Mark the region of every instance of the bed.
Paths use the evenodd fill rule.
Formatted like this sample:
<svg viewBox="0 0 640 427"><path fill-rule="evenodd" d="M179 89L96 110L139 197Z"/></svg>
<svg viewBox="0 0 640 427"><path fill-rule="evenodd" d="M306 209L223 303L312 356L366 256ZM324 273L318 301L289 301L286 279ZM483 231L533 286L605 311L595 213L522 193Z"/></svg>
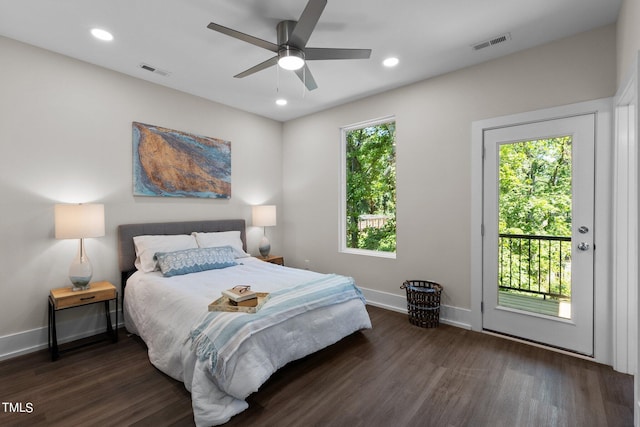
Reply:
<svg viewBox="0 0 640 427"><path fill-rule="evenodd" d="M199 426L222 424L248 407L246 398L258 389L273 373L286 364L324 348L357 331L372 327L362 295L350 278L275 265L246 255L245 221L241 219L120 225L118 229L119 264L122 276L123 310L127 330L140 336L147 346L150 362L164 373L184 383L191 396L195 423ZM208 305L221 296L221 291L237 285L250 285L253 291L269 293L270 299L255 313L208 312ZM192 262L192 255L207 262ZM185 257L191 260L186 264L180 260Z"/></svg>

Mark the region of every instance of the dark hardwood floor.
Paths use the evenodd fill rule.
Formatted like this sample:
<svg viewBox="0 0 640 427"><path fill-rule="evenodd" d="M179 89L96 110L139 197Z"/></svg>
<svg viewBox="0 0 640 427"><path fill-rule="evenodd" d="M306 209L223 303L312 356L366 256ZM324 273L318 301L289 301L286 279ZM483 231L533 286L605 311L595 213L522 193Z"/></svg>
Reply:
<svg viewBox="0 0 640 427"><path fill-rule="evenodd" d="M256 393L249 397L249 409L233 418L226 426L594 426L633 426L633 377L613 371L610 367L500 338L444 325L433 329L423 329L410 325L405 315L369 306L374 329L352 335L328 348L282 368ZM103 343L65 354L56 362L51 362L46 351L37 352L0 363L0 401L21 405L22 412L9 412L5 402L0 409L0 425L119 426L136 425L140 426L193 425L190 396L182 384L157 371L148 361L144 344L139 338L127 336L122 329L118 344Z"/></svg>

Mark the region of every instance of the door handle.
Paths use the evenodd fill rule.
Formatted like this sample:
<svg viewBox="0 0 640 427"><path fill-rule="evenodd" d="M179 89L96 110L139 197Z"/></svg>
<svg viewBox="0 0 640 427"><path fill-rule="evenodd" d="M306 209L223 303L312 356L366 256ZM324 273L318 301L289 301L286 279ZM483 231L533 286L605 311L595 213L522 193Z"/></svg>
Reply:
<svg viewBox="0 0 640 427"><path fill-rule="evenodd" d="M590 246L589 244L584 242L580 242L577 247L578 249L582 251L586 251L588 250Z"/></svg>

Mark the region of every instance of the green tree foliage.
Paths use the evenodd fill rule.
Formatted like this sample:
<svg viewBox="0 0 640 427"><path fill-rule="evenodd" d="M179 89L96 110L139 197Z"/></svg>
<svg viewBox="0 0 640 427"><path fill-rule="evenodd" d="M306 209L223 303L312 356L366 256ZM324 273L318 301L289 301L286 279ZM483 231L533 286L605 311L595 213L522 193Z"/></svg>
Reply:
<svg viewBox="0 0 640 427"><path fill-rule="evenodd" d="M395 121L352 130L346 133L346 151L347 187L346 196L347 232L347 247L392 252L396 251L396 224L395 220L396 204L395 129ZM359 227L359 221L362 215L380 215L387 219L382 227Z"/></svg>
<svg viewBox="0 0 640 427"><path fill-rule="evenodd" d="M571 136L505 144L500 147L499 186L499 232L501 236L499 243L499 281L503 289L515 288L532 292L570 296L571 260L571 243L558 240L538 239L530 236L545 236L570 237L572 216L571 163ZM504 235L525 235L529 238L508 237Z"/></svg>
<svg viewBox="0 0 640 427"><path fill-rule="evenodd" d="M500 146L500 164L499 177L500 181L499 222L499 233L562 236L571 236L571 136L506 144Z"/></svg>

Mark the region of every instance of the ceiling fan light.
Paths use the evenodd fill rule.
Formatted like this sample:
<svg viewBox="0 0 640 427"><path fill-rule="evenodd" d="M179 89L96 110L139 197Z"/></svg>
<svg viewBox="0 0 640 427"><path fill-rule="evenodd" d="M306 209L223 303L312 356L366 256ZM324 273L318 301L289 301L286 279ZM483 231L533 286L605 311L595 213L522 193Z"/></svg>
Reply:
<svg viewBox="0 0 640 427"><path fill-rule="evenodd" d="M297 70L303 67L305 63L304 59L304 55L302 51L294 48L289 47L285 47L279 51L278 65L282 68L286 70Z"/></svg>

